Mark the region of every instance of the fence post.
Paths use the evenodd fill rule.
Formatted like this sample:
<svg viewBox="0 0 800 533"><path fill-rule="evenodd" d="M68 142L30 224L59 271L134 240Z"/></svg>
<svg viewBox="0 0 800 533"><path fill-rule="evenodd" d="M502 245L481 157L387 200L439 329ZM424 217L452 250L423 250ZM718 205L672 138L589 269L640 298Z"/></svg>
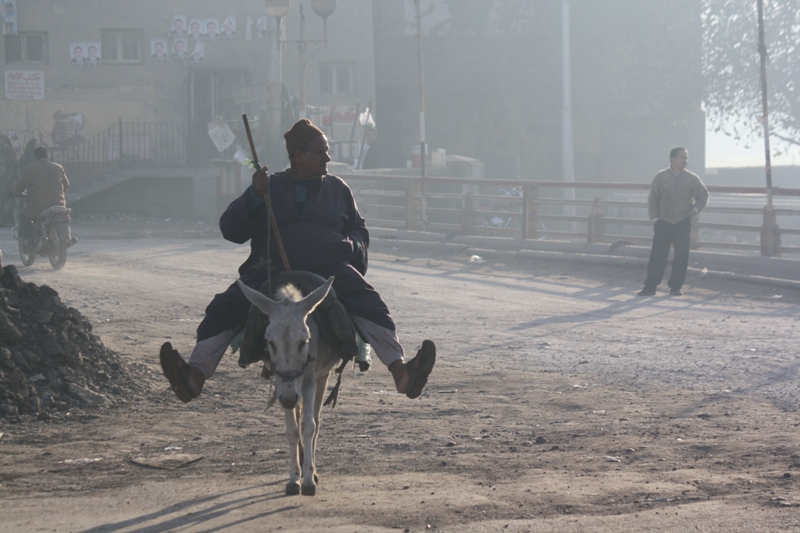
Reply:
<svg viewBox="0 0 800 533"><path fill-rule="evenodd" d="M410 179L406 181L406 212L405 229L410 230L417 229L419 222L419 211L421 207L420 198L421 188L420 181L415 179Z"/></svg>
<svg viewBox="0 0 800 533"><path fill-rule="evenodd" d="M760 230L761 255L767 257L776 257L780 255L779 250L781 243L780 227L776 224L776 216L773 208L769 204L763 208L763 223Z"/></svg>
<svg viewBox="0 0 800 533"><path fill-rule="evenodd" d="M531 184L524 184L522 188L523 192L523 198L522 205L523 209L522 226L522 238L526 240L536 238L538 226L538 202L539 187Z"/></svg>
<svg viewBox="0 0 800 533"><path fill-rule="evenodd" d="M123 156L123 138L122 140L123 132L123 128L122 119L123 118L119 117L119 137L118 144L119 156L119 160L120 164L122 164Z"/></svg>
<svg viewBox="0 0 800 533"><path fill-rule="evenodd" d="M587 226L587 242L590 244L596 243L601 240L604 233L605 226L604 217L604 209L602 205L603 199L601 198L594 198L592 205L591 212L588 217Z"/></svg>
<svg viewBox="0 0 800 533"><path fill-rule="evenodd" d="M461 226L461 232L466 235L470 234L474 224L474 200L471 192L464 193Z"/></svg>

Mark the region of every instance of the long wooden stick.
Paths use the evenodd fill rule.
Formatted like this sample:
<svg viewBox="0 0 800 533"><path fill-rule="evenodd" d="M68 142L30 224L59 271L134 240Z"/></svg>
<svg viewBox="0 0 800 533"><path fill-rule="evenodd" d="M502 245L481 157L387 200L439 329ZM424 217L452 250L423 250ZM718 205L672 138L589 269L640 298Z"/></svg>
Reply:
<svg viewBox="0 0 800 533"><path fill-rule="evenodd" d="M277 245L285 271L291 271L288 259L283 244L282 239L271 205L269 193L269 183L263 197L263 199L267 207L269 222L276 239ZM251 151L252 160L257 170L263 169L258 162L254 143L249 125L247 115L243 114L242 116Z"/></svg>

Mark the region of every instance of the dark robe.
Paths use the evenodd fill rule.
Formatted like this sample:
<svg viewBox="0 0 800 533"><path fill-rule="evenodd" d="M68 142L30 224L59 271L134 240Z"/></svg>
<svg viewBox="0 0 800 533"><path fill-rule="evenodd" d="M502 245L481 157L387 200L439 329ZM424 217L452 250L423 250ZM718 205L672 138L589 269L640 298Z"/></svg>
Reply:
<svg viewBox="0 0 800 533"><path fill-rule="evenodd" d="M367 268L367 252L369 237L364 218L359 213L350 188L339 177L327 175L320 179L302 182L293 180L288 171L270 175L270 193L272 206L291 269L313 272L325 278L335 275L334 288L338 298L350 313L365 318L394 331L395 325L382 298L364 278ZM240 244L250 241L251 254L239 269L240 279L249 286L258 289L267 279L270 272L274 274L284 270L274 235L268 236L268 215L264 202L252 192L251 186L244 193L230 204L220 219L220 229L227 240ZM198 342L225 331L237 328L246 318L250 305L235 282L224 292L216 295L206 310L206 316L198 328ZM268 263L268 240L270 249Z"/></svg>

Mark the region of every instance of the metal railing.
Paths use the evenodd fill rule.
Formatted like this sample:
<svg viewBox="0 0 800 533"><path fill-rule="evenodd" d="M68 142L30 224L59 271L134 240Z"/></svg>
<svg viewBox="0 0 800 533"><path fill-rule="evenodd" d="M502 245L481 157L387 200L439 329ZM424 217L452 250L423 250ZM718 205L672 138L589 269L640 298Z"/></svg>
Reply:
<svg viewBox="0 0 800 533"><path fill-rule="evenodd" d="M621 240L649 245L652 238L652 225L647 214L647 196L650 184L504 180L457 178L426 178L424 189L419 176L368 175L360 174L341 175L354 190L361 210L365 213L371 226L449 233L514 237L524 239L543 239L584 240L590 243L611 243ZM746 187L708 186L712 202L692 224L692 247L736 251L760 251L762 255L800 254L800 189L773 188L773 209L768 209L766 188Z"/></svg>
<svg viewBox="0 0 800 533"><path fill-rule="evenodd" d="M187 164L187 126L183 123L161 122L124 122L120 118L118 123L71 147L50 147L50 160L63 165L72 183L78 187L90 186L96 182L105 180L110 176L121 177L126 167L156 166L179 166Z"/></svg>

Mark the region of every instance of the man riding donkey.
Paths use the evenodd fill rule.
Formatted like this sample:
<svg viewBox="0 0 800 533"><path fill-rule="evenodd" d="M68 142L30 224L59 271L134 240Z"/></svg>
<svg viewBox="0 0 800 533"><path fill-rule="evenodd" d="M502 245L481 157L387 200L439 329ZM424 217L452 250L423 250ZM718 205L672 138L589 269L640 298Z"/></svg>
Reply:
<svg viewBox="0 0 800 533"><path fill-rule="evenodd" d="M426 339L416 356L409 362L404 362L404 352L397 335L394 322L383 299L365 279L369 234L350 189L343 180L327 173L328 141L324 133L307 119L301 119L284 136L291 167L286 170L269 175L265 166L252 175L252 185L238 198L231 203L220 219L220 229L225 239L240 244L250 241L251 254L238 270L243 283L257 290L273 275L288 268L264 260L282 253L281 240L285 247L285 256L292 269L315 273L325 278L335 276L333 287L339 300L350 314L357 331L392 374L397 391L413 399L420 396L435 363L435 345ZM206 309L206 314L197 331L197 341L187 364L169 342L163 343L160 353L161 367L177 397L186 403L200 395L205 381L213 374L227 348L246 320L251 305L235 282L224 292L216 295ZM264 199L266 192L271 200L276 225L280 230L280 240L270 235L269 211Z"/></svg>

